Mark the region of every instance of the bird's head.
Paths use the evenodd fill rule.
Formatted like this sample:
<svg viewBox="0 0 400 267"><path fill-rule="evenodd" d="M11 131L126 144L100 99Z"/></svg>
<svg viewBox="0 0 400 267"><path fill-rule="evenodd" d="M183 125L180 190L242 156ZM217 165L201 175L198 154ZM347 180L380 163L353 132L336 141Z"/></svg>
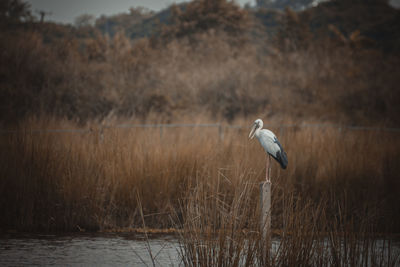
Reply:
<svg viewBox="0 0 400 267"><path fill-rule="evenodd" d="M249 137L251 139L253 138L257 130L257 129L261 129L263 127L263 123L261 119L257 119L253 124L250 132Z"/></svg>

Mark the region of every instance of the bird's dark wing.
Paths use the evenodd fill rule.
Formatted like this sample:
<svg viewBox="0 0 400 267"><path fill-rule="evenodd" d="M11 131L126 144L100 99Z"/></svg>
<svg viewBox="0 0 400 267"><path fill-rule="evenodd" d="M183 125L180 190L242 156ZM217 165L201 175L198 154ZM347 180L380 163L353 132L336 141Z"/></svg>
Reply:
<svg viewBox="0 0 400 267"><path fill-rule="evenodd" d="M277 151L276 156L271 155L280 163L280 164L283 169L287 169L286 168L288 164L288 161L286 153L283 148L282 146L276 137L274 137L274 143L276 143L279 147L279 151Z"/></svg>

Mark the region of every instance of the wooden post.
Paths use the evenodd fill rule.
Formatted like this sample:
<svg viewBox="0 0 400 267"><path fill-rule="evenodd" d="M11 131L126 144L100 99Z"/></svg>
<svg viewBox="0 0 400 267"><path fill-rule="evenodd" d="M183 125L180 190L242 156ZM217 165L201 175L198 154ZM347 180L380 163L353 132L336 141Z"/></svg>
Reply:
<svg viewBox="0 0 400 267"><path fill-rule="evenodd" d="M99 130L99 134L98 139L99 137L99 143L103 143L104 139L104 129L102 126Z"/></svg>
<svg viewBox="0 0 400 267"><path fill-rule="evenodd" d="M271 247L271 183L270 181L267 181L260 183L260 196L261 218L260 224L262 236L262 241L263 245L267 245L266 250L267 248L268 252Z"/></svg>
<svg viewBox="0 0 400 267"><path fill-rule="evenodd" d="M218 125L219 133L219 137L220 141L222 141L224 137L224 130L222 125L220 124Z"/></svg>

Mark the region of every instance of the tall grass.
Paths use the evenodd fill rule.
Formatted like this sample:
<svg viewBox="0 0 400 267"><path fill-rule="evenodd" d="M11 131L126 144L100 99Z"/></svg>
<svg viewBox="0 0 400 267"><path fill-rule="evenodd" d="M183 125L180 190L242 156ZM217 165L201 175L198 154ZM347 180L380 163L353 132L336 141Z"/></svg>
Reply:
<svg viewBox="0 0 400 267"><path fill-rule="evenodd" d="M74 231L81 230L107 230L128 227L181 228L182 254L184 264L196 266L278 265L283 266L308 265L394 265L400 259L390 248L391 244L385 233L399 233L400 213L398 202L400 161L400 142L397 133L374 131L356 131L312 127L273 128L287 151L289 162L288 170L283 171L274 163L272 171L272 250L267 250L259 232L259 184L265 177L265 155L258 142L247 138L247 127L241 129L225 129L224 139L220 140L217 128L167 128L161 133L155 128L105 129L103 139L96 127L86 127L91 131L74 133L36 132L37 128L77 128L73 123L39 120L26 121L16 132L1 135L0 176L0 227L4 230ZM247 126L247 121L236 122Z"/></svg>
<svg viewBox="0 0 400 267"><path fill-rule="evenodd" d="M138 195L142 204L147 226L160 228L173 226L168 216L176 212L182 220L190 215L187 210L181 208L183 202L197 194L203 194L204 198L215 201L207 204L213 206L219 203L233 202L241 186L246 186L247 200L255 209L258 195L258 182L264 179L265 156L257 141L248 141L246 130L226 129L223 141L218 138L218 130L213 128L165 128L161 137L159 129L105 129L103 142L95 130L87 133L51 133L31 131L37 127L46 128L75 127L69 123L26 122L19 132L1 135L0 169L1 177L0 192L2 196L0 204L3 215L0 220L2 228L55 230L72 230L77 228L100 229L141 226L141 218L137 203ZM365 131L340 131L335 128L287 128L282 132L274 128L289 156L290 164L286 172L274 165L272 171L274 196L272 228L281 229L286 226L284 219L288 197L309 201L311 205L320 205L321 201L328 203L324 208L329 219L337 219L337 211L359 217L354 222L361 223L366 215L373 222L373 231L399 231L400 211L396 201L400 187L399 178L400 141L396 133ZM220 223L214 215L207 220L219 228ZM255 213L246 208L246 212ZM191 205L189 200L185 205Z"/></svg>
<svg viewBox="0 0 400 267"><path fill-rule="evenodd" d="M209 193L220 187L219 182L205 190L205 184L198 184L192 194L184 208L187 213L186 221L183 225L184 230L181 236L181 255L185 266L397 266L400 262L400 256L399 249L393 248L393 241L387 236L375 236L371 227L375 223L366 210L361 214L348 214L339 208L335 212L336 218L332 219L329 213L329 202L327 198L321 199L319 203L315 203L307 196L299 197L292 192L276 197L276 189L274 193L274 205L272 205L272 216L276 215L275 207L278 201L283 201L282 219L284 226L281 230L273 229L272 234L272 247L265 243L259 230L259 206L250 200L253 196L252 191L256 190L258 186L251 182L238 183L233 198L227 198L217 194Z"/></svg>

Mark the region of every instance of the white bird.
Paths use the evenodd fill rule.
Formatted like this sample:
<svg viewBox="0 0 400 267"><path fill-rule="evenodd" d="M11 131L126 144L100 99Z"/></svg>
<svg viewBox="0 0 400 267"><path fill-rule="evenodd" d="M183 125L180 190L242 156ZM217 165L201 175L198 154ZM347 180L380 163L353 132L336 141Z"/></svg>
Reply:
<svg viewBox="0 0 400 267"><path fill-rule="evenodd" d="M262 129L263 125L263 121L261 119L257 119L254 123L248 138L252 139L255 135L267 154L266 180L270 181L269 173L270 157L271 156L281 165L282 169L286 169L288 162L287 156L282 146L275 135L272 131L266 129Z"/></svg>

